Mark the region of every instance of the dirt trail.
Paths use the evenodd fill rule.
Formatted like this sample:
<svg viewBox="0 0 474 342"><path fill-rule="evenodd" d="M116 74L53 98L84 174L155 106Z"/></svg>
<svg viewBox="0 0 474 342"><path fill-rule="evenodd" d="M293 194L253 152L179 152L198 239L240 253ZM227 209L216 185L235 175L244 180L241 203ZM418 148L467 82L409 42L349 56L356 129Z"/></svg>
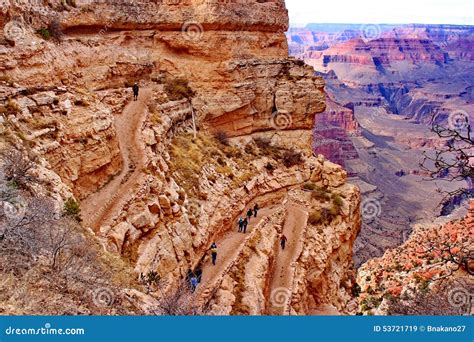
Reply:
<svg viewBox="0 0 474 342"><path fill-rule="evenodd" d="M211 291L214 284L229 267L232 262L238 255L244 243L249 234L262 219L270 215L278 210L280 206L269 206L271 207L262 208L259 212L257 218L252 217L248 226L246 234L238 232L238 226L236 221L233 230L228 232L220 239L216 242L218 249L217 264L214 266L209 258L202 268L203 272L200 285L198 290L199 295L204 295L205 296Z"/></svg>
<svg viewBox="0 0 474 342"><path fill-rule="evenodd" d="M95 193L89 196L81 202L81 209L83 220L86 226L97 232L102 226L110 224L112 220L119 212L130 196L135 188L139 186L144 176L143 171L146 161L145 147L141 138L141 129L147 114L147 103L152 95L151 89L141 89L138 101L132 101L125 107L121 115L115 118L114 123L119 144L123 163L121 172L117 175L106 185Z"/></svg>
<svg viewBox="0 0 474 342"><path fill-rule="evenodd" d="M297 204L289 203L287 206L287 214L283 229L283 233L288 239L285 250L282 250L279 243L270 286L270 300L268 304L268 313L271 315L283 315L288 314L287 308L291 299L291 292L294 274L294 269L292 265L297 259L301 253L303 248L303 234L307 224L309 213L303 208Z"/></svg>

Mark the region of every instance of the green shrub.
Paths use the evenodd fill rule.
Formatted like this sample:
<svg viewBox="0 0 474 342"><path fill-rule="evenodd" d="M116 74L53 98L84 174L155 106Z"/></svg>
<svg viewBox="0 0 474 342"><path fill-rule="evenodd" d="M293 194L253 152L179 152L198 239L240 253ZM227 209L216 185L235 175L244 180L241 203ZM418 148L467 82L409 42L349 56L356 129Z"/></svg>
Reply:
<svg viewBox="0 0 474 342"><path fill-rule="evenodd" d="M333 204L337 207L342 208L344 203L343 199L341 198L342 197L336 194L333 194L332 196Z"/></svg>
<svg viewBox="0 0 474 342"><path fill-rule="evenodd" d="M312 199L320 201L325 202L329 201L330 197L329 193L326 191L320 188L316 188L314 189L313 190L311 196Z"/></svg>
<svg viewBox="0 0 474 342"><path fill-rule="evenodd" d="M303 187L304 190L309 190L311 191L316 189L316 184L315 184L311 182L308 182L304 184Z"/></svg>
<svg viewBox="0 0 474 342"><path fill-rule="evenodd" d="M165 84L164 89L170 100L174 101L179 100L186 98L187 99L192 98L195 94L193 90L190 87L187 80L182 78L177 78L171 80L167 79Z"/></svg>
<svg viewBox="0 0 474 342"><path fill-rule="evenodd" d="M321 212L317 211L312 211L309 216L308 221L311 225L316 225L321 223L322 221L322 216Z"/></svg>
<svg viewBox="0 0 474 342"><path fill-rule="evenodd" d="M75 220L80 221L80 213L81 209L80 208L80 204L71 197L65 201L63 211L65 216L68 216L74 218Z"/></svg>
<svg viewBox="0 0 474 342"><path fill-rule="evenodd" d="M48 28L44 27L37 30L37 34L41 36L43 39L48 40L52 37L51 33Z"/></svg>

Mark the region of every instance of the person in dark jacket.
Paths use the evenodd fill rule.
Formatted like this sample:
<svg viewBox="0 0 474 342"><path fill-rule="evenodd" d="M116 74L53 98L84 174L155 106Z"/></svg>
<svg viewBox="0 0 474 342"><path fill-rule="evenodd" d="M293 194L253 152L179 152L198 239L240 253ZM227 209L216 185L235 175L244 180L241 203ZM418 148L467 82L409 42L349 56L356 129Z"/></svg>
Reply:
<svg viewBox="0 0 474 342"><path fill-rule="evenodd" d="M241 232L243 231L244 221L244 220L241 216L238 223L239 229L238 231Z"/></svg>
<svg viewBox="0 0 474 342"><path fill-rule="evenodd" d="M284 250L287 242L287 238L283 233L280 239L280 243L282 248L282 250Z"/></svg>
<svg viewBox="0 0 474 342"><path fill-rule="evenodd" d="M213 265L216 265L217 257L217 246L215 242L211 245L211 248L210 246L212 261Z"/></svg>
<svg viewBox="0 0 474 342"><path fill-rule="evenodd" d="M191 277L190 282L191 288L191 292L193 292L194 293L198 285L198 280L196 276L192 276L194 277Z"/></svg>
<svg viewBox="0 0 474 342"><path fill-rule="evenodd" d="M253 210L249 208L247 212L247 218L249 222L251 218L254 214Z"/></svg>
<svg viewBox="0 0 474 342"><path fill-rule="evenodd" d="M244 234L245 234L247 230L248 224L249 223L247 218L246 217L243 221L243 230L242 230Z"/></svg>
<svg viewBox="0 0 474 342"><path fill-rule="evenodd" d="M132 88L133 89L134 101L137 101L138 100L139 90L139 86L137 82L136 81Z"/></svg>
<svg viewBox="0 0 474 342"><path fill-rule="evenodd" d="M257 203L256 203L253 210L254 212L254 216L256 219L259 209L260 209Z"/></svg>

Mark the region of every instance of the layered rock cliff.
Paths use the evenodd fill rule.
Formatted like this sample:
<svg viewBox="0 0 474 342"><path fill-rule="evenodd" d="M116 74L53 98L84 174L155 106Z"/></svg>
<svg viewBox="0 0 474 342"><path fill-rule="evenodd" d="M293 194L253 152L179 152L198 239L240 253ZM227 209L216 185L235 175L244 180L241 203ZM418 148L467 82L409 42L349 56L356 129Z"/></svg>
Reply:
<svg viewBox="0 0 474 342"><path fill-rule="evenodd" d="M71 2L50 1L48 6L3 7L3 34L0 55L2 77L0 90L6 127L17 144L23 144L45 161L45 165L56 173L81 203L83 227L90 229L108 252L120 256L132 265L138 275L154 271L172 287L191 270L202 269L209 278L202 285L201 299L211 305L219 302L219 296L236 297L223 306L228 314L264 313L311 313L327 303L344 312L353 283L351 254L352 244L360 228L358 189L345 183L346 174L338 166L311 155L310 144L314 115L325 110L324 82L304 63L288 58L285 34L289 21L283 1L233 1L228 3L210 1L152 2L80 1ZM225 243L219 250L220 271L214 275L209 269L208 248L213 241L221 242L236 229L236 219L255 202L265 209L275 204L279 211L262 214L262 222L251 230L246 240L231 236L236 248L226 250ZM294 260L278 259L278 243L285 218L291 215L287 205L298 206L312 222L299 225L301 232L289 241L289 247L297 243L299 247L290 254ZM290 294L285 311L272 311L271 290L282 286ZM298 193L306 181L328 192L321 198ZM276 270L278 261L282 267L291 269L292 278L279 285ZM138 101L131 101L129 86L137 81L142 87ZM243 305L258 298L262 306ZM274 278L276 286L268 285Z"/></svg>

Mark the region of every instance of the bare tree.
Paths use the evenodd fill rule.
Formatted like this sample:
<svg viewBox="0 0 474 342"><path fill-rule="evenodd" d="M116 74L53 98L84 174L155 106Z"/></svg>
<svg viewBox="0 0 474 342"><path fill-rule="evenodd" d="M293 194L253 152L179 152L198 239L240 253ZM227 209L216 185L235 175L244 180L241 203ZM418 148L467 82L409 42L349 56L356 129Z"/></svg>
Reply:
<svg viewBox="0 0 474 342"><path fill-rule="evenodd" d="M438 315L457 315L470 314L472 307L473 287L464 281L446 280L436 284L436 287L431 291L414 290L410 292L405 292L401 297L391 297L388 299L387 312L388 315L425 315L429 316Z"/></svg>
<svg viewBox="0 0 474 342"><path fill-rule="evenodd" d="M39 179L31 173L37 165L32 161L20 151L13 149L1 153L0 158L3 164L2 168L6 181L12 186L17 187L23 190L27 190L31 188L31 185L39 183Z"/></svg>
<svg viewBox="0 0 474 342"><path fill-rule="evenodd" d="M197 296L191 289L190 285L185 280L181 280L171 290L166 293L162 292L155 310L155 313L159 315L176 316L191 316L202 315L206 314L201 309L197 303Z"/></svg>
<svg viewBox="0 0 474 342"><path fill-rule="evenodd" d="M149 293L152 292L156 300L156 304L152 312L157 315L176 316L188 316L205 315L208 311L207 307L198 304L198 298L196 293L192 288L189 282L185 279L180 280L172 286L166 286L168 285L165 280L160 277L156 272L151 271L146 274L141 274L140 277L141 283L146 286Z"/></svg>
<svg viewBox="0 0 474 342"><path fill-rule="evenodd" d="M467 113L462 122L452 123L447 127L438 124L439 118L436 116L433 117L432 131L440 138L447 142L444 146L437 149L433 152L424 152L422 161L420 162L421 169L429 174L430 179L450 182L455 181L465 181L467 186L451 191L447 191L444 201L457 198L471 198L474 194L473 181L474 183L474 139L471 126Z"/></svg>

